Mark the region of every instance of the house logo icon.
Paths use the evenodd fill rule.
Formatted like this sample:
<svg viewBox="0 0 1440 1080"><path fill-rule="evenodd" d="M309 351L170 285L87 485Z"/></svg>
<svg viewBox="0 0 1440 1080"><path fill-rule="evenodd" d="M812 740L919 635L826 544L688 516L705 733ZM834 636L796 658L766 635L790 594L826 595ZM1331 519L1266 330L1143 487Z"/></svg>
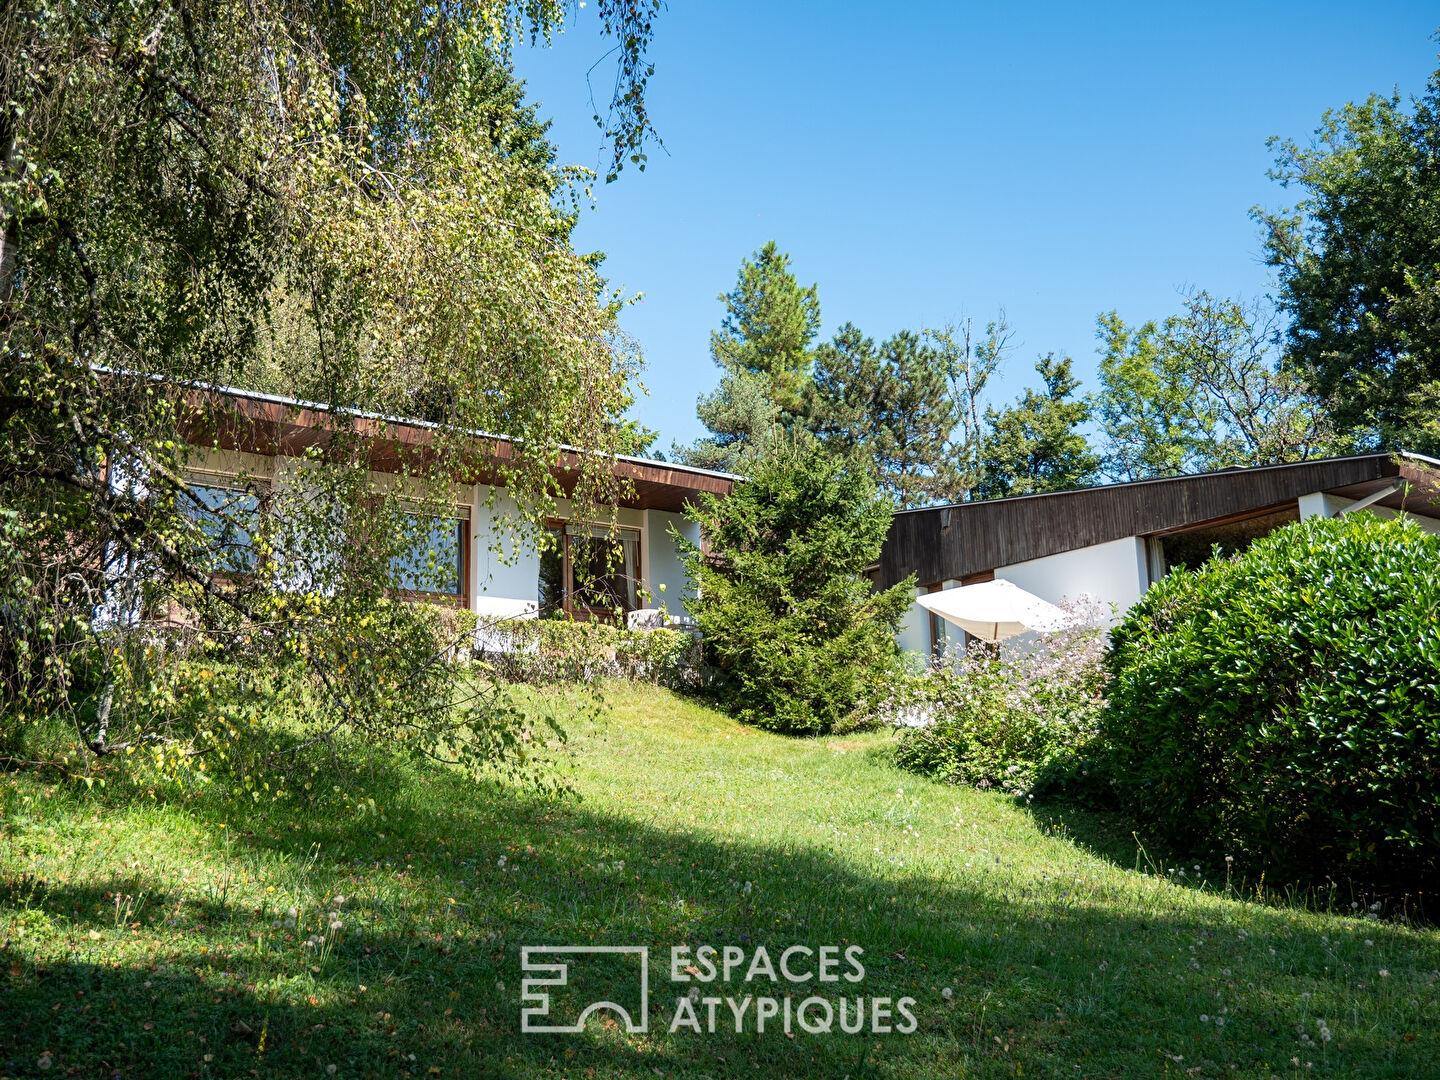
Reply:
<svg viewBox="0 0 1440 1080"><path fill-rule="evenodd" d="M648 946L623 945L601 946L522 946L521 951L521 972L536 974L521 980L521 1030L525 1033L546 1033L569 1034L582 1033L591 1015L607 1009L623 1020L627 1034L648 1032ZM570 1023L557 1023L557 1017L551 1015L551 995L547 987L565 987L569 985L570 963L568 959L595 954L638 956L638 995L622 1004L611 1000L595 1001L586 1005Z"/></svg>

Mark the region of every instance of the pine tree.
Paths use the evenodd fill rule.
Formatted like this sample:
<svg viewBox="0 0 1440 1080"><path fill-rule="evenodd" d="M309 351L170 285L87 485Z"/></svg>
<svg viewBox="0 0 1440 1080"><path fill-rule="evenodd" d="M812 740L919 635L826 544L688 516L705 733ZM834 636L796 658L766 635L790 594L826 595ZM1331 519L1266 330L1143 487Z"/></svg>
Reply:
<svg viewBox="0 0 1440 1080"><path fill-rule="evenodd" d="M851 324L844 325L831 342L816 350L815 372L806 408L809 426L828 448L866 462L880 487L898 506L908 507L957 498L964 488L954 437L960 420L958 406L949 375L949 357L927 337L904 330L878 345Z"/></svg>
<svg viewBox="0 0 1440 1080"><path fill-rule="evenodd" d="M812 359L812 344L821 324L817 286L802 287L790 269L790 258L771 240L750 258L743 260L734 289L720 296L726 312L720 329L711 333L710 354L723 373L717 390L698 399L697 413L711 433L688 448L675 447L679 460L703 467L742 471L775 435L793 429L803 410Z"/></svg>

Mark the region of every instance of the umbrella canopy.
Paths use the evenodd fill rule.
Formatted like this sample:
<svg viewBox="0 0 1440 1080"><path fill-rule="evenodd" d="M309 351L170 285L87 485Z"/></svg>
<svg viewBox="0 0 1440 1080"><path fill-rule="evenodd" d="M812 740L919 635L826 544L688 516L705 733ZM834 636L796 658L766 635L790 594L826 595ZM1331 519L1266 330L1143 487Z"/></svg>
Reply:
<svg viewBox="0 0 1440 1080"><path fill-rule="evenodd" d="M1031 630L1047 632L1063 629L1072 621L1063 610L1003 579L989 581L917 596L920 605L981 640L995 642Z"/></svg>

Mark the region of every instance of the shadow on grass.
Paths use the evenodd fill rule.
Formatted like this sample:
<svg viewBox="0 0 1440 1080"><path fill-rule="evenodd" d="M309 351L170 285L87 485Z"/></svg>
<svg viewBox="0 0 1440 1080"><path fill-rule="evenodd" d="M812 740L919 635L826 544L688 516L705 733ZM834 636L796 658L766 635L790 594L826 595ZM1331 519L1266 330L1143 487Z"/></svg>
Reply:
<svg viewBox="0 0 1440 1080"><path fill-rule="evenodd" d="M1332 948L1295 949L1296 932L1280 912L1250 911L1239 934L1231 913L1083 884L1047 892L998 875L991 883L871 873L836 851L652 826L578 805L476 788L451 774L424 774L424 804L377 819L251 814L231 847L231 863L280 875L315 898L289 927L278 905L188 900L182 926L119 927L105 914L106 894L149 890L170 905L178 886L123 872L90 882L4 882L0 905L33 910L67 931L68 949L39 955L12 942L0 954L0 1068L5 1076L234 1077L540 1077L965 1076L1162 1074L1172 1051L1208 1075L1265 1075L1288 1059L1309 995L1334 995L1342 972ZM914 997L918 1031L869 1037L776 1030L736 1035L726 1006L717 1033L666 1032L683 987L669 982L669 946L706 944L779 951L792 944L862 946L865 978L819 989L828 998ZM522 945L647 945L651 948L649 1034L630 1036L603 1017L578 1035L534 1035L519 1030ZM1371 1016L1346 1033L1343 1076L1421 1076L1439 1049L1434 998L1418 1008L1415 1039L1403 1042ZM784 996L792 987L743 981L738 971L726 986L701 986L703 994ZM623 999L628 970L610 965L576 989ZM325 953L305 941L326 928L336 893L344 926ZM1413 964L1440 967L1434 941ZM1228 1029L1198 1019L1225 1008ZM376 777L380 788L400 790L399 777ZM556 992L556 1009L580 1004ZM1278 961L1271 943L1289 943Z"/></svg>

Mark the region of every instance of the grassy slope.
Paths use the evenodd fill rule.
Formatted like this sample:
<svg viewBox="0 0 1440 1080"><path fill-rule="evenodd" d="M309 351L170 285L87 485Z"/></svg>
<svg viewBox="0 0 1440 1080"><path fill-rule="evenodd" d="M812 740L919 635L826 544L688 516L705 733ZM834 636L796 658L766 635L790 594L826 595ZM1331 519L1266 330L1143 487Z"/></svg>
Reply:
<svg viewBox="0 0 1440 1080"><path fill-rule="evenodd" d="M1435 1075L1440 1055L1440 935L1350 918L1262 907L1123 869L1051 833L997 796L921 782L889 766L884 735L793 742L756 732L658 690L622 689L605 725L572 733L577 802L546 803L519 792L477 789L448 774L393 765L370 781L382 814L228 811L213 802L176 806L56 793L28 779L0 779L0 1076L112 1076L852 1076L1297 1076L1406 1077ZM664 981L669 945L861 944L867 978L838 993L916 997L920 1031L908 1036L665 1034L675 992ZM652 945L656 1010L648 1037L593 1024L584 1037L519 1034L519 946L584 942ZM342 931L315 951L303 939L326 924L334 895L344 895ZM292 905L300 910L298 931L271 927Z"/></svg>

